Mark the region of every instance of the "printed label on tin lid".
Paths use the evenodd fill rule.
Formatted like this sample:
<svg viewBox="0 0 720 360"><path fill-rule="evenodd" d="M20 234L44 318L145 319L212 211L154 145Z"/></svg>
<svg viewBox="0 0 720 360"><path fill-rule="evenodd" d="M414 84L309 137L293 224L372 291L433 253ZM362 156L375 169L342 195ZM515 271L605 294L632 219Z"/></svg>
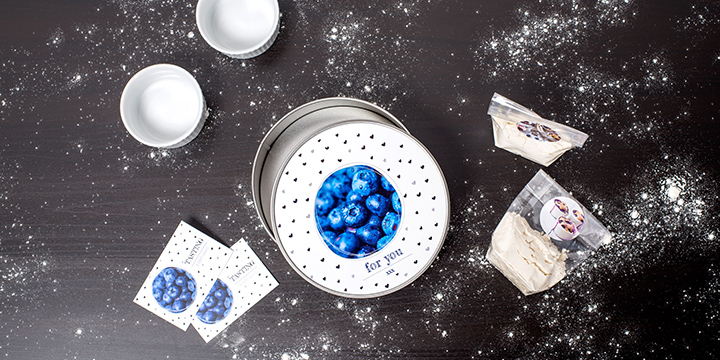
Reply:
<svg viewBox="0 0 720 360"><path fill-rule="evenodd" d="M191 323L194 315L233 251L227 247L182 221L175 231L135 298L134 302L183 330L187 329Z"/></svg>
<svg viewBox="0 0 720 360"><path fill-rule="evenodd" d="M241 239L231 247L233 252L212 288L202 302L192 322L193 326L205 341L208 342L228 327L243 314L279 285L276 280L245 241Z"/></svg>
<svg viewBox="0 0 720 360"><path fill-rule="evenodd" d="M416 279L433 261L443 242L449 219L449 196L444 178L434 159L419 142L407 134L387 125L364 122L348 122L323 130L300 146L287 162L275 187L272 204L272 224L281 248L294 269L313 285L333 294L350 297L376 297L398 290ZM370 177L372 184L355 185L359 189L366 185L373 189L376 177L382 187L383 177L392 186L390 190L381 190L381 195L392 205L392 193L396 193L398 210L388 208L386 204L368 204L369 191L364 204L352 192L352 179L361 172ZM381 216L372 219L372 209L387 214L397 214L396 218L386 223L386 229L363 240L358 238L358 230L370 222L375 225ZM328 185L336 182L344 191L331 197L322 194ZM349 195L353 206L345 206L345 217L340 207L340 216L330 215L337 202L343 202L347 205ZM381 239L394 231L394 235L378 246ZM333 232L325 235L329 228ZM347 173L353 171L353 178Z"/></svg>

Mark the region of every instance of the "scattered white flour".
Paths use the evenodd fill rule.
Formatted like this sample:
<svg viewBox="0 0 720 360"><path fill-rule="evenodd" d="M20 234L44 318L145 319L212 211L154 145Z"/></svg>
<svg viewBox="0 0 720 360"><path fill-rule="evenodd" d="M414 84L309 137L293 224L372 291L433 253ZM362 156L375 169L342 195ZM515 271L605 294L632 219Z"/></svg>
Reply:
<svg viewBox="0 0 720 360"><path fill-rule="evenodd" d="M256 305L264 307L239 319L209 347L234 359L400 358L419 354L408 350L405 334L440 349L453 347L467 335L455 318L472 315L484 333L471 352L447 355L459 358L501 358L527 354L531 342L536 358L609 358L638 356L623 351L641 342L649 354L667 355L669 346L699 346L693 339L707 339L720 325L720 269L713 257L719 252L718 177L715 163L690 155L702 149L678 135L694 122L697 110L707 103L677 95L694 89L684 81L698 76L672 63L674 44L649 44L630 54L618 52L619 42L606 34L631 35L649 7L634 0L560 1L526 1L504 5L508 13L483 14L489 7L473 1L462 6L481 21L468 25L473 47L463 49L424 30L429 17L446 15L447 2L417 0L345 4L311 0L286 1L279 39L264 58L239 60L212 53L195 28L194 3L175 0L110 0L98 3L97 12L109 12L116 21L100 22L90 19L60 27L53 23L35 30L42 48L5 46L0 61L0 125L13 121L34 125L19 150L0 143L0 212L6 221L0 224L0 315L12 321L0 326L0 355L8 356L10 345L27 343L16 330L44 323L30 312L51 303L32 289L41 285L50 294L74 290L49 243L66 228L47 225L54 222L82 228L82 236L72 243L87 254L71 275L86 271L106 272L110 288L123 292L131 269L108 258L106 250L126 247L124 236L148 237L148 249L162 246L164 233L178 224L151 219L130 229L109 207L125 206L128 216L140 209L186 217L189 211L208 227L250 239L267 251L259 257L284 261L256 218L250 187L252 153L267 130L290 109L321 96L348 96L369 100L389 110L435 91L435 82L422 82L415 72L435 72L459 64L451 102L438 104L439 114L460 118L487 104L477 97L478 92L515 86L538 106L557 113L546 117L590 133L588 149L601 166L621 167L625 174L612 193L603 193L589 180L573 184L571 190L614 234L614 241L597 252L551 290L525 298L483 258L493 230L519 189L502 182L503 177L527 176L536 171L525 167L488 170L486 159L471 157L456 164L461 172L483 175L490 179L451 179L457 194L452 203L451 228L439 257L423 276L397 294L384 299L340 300L308 286L306 291ZM177 60L198 79L213 112L199 137L186 147L165 151L138 146L123 128L116 110L119 93L132 74L151 63ZM81 341L105 342L117 335L117 326L130 319L128 308L114 292L100 315L91 307L86 318L70 320L65 327L47 329L48 342L68 344L68 353ZM658 272L657 283L687 284L681 293L668 293L662 285L649 289L648 296L627 298L628 303L643 304L648 318L685 313L704 320L706 328L696 328L671 318L672 331L649 332L637 314L624 313L606 299L623 297L626 283L649 283L637 275ZM683 37L690 55L701 44L715 40L720 19L717 2L667 5L682 10L664 31L676 38ZM603 163L601 154L647 147L658 150L636 166ZM168 180L156 196L128 205L127 193L154 176ZM694 263L676 263L706 282L697 283L665 271L667 258L696 259ZM219 194L213 208L194 208L191 191ZM75 107L61 123L37 115L56 105ZM52 177L47 199L28 205L24 197ZM652 98L659 94L676 102L677 113L657 113ZM33 163L40 157L57 159L57 168L38 169ZM582 173L586 163L555 169L570 177ZM409 307L397 307L389 300L409 294L415 302ZM279 282L302 282L295 273L278 271ZM717 49L698 61L718 66L720 54ZM82 137L89 128L108 135L101 141ZM319 324L345 323L352 331L336 332ZM216 157L239 159L231 169L218 166ZM100 178L91 170L104 167L118 178ZM143 329L159 326L151 318L130 326ZM597 46L597 56L584 56L584 48ZM95 320L99 317L113 321L104 328ZM309 23L319 13L325 14L323 22ZM281 56L300 47L294 59ZM230 143L238 153L221 153ZM59 354L63 358L84 357L78 354ZM663 145L669 137L675 142L672 148ZM280 73L273 64L292 70ZM497 314L515 313L511 320Z"/></svg>

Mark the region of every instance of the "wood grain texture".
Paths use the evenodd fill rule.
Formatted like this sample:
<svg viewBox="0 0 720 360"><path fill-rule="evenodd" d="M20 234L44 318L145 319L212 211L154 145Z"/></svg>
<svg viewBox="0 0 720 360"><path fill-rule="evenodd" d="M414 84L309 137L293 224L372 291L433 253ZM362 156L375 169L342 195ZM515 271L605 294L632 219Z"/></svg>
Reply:
<svg viewBox="0 0 720 360"><path fill-rule="evenodd" d="M146 0L64 1L3 1L0 5L0 277L0 354L12 359L331 359L608 358L718 358L720 304L718 196L718 118L720 114L720 6L717 1L490 2L486 1L280 1L281 29L276 43L261 57L238 61L216 53L203 41L194 23L194 2ZM293 271L256 216L251 193L251 168L258 145L271 126L291 109L314 99L342 95L370 101L390 111L431 151L446 175L451 197L451 228L439 256L423 276L402 290L380 298L363 300L343 299L317 290ZM559 285L542 294L525 297L484 259L492 232L514 197L541 166L494 147L487 105L496 91L548 117L589 133L590 139L545 170L611 229L615 242L602 248ZM182 219L229 245L244 237L281 285L208 345L193 330L181 331L131 302L173 231ZM174 63L193 73L203 90L211 114L199 137L181 149L161 150L143 146L125 131L119 115L119 101L124 85L135 72L154 63ZM671 185L680 190L679 198L667 195Z"/></svg>

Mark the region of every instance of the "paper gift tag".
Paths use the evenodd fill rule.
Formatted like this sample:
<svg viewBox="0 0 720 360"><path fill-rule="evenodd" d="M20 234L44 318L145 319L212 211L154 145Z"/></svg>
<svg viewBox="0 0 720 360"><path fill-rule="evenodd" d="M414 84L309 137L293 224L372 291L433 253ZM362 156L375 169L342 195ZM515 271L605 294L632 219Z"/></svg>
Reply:
<svg viewBox="0 0 720 360"><path fill-rule="evenodd" d="M191 323L192 319L230 257L232 253L231 249L206 235L182 221L175 231L135 298L134 302L144 308L185 331Z"/></svg>
<svg viewBox="0 0 720 360"><path fill-rule="evenodd" d="M200 304L196 315L191 322L193 326L207 343L225 329L279 284L245 241L241 239L232 246L233 254L218 277L209 293Z"/></svg>

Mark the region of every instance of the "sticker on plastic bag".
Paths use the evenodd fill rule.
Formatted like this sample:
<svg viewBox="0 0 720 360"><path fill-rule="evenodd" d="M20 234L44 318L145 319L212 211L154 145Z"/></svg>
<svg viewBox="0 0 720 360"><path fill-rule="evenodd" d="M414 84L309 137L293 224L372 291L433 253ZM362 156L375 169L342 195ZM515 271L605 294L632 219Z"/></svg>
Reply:
<svg viewBox="0 0 720 360"><path fill-rule="evenodd" d="M213 239L182 221L175 231L135 298L134 302L183 330L187 330L195 313L233 252L226 246Z"/></svg>
<svg viewBox="0 0 720 360"><path fill-rule="evenodd" d="M487 113L492 116L494 138L496 146L526 158L544 166L549 166L568 150L574 147L582 147L589 135L570 127L548 120L544 119L529 109L496 93L494 93Z"/></svg>
<svg viewBox="0 0 720 360"><path fill-rule="evenodd" d="M212 339L228 327L243 314L275 288L279 284L245 241L241 239L231 247L233 252L211 289L201 303L192 321L192 325L206 342Z"/></svg>
<svg viewBox="0 0 720 360"><path fill-rule="evenodd" d="M537 293L551 288L588 257L603 244L611 242L611 234L593 215L541 169L515 198L492 235L492 240L486 257L498 270L526 295Z"/></svg>

